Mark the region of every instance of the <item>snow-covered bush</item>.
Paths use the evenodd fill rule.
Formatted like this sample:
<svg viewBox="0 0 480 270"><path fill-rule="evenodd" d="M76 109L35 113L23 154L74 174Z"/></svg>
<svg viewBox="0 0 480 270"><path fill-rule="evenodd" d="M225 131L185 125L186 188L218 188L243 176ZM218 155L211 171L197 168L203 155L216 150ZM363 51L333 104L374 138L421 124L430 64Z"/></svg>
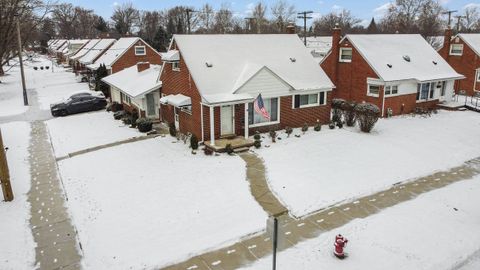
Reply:
<svg viewBox="0 0 480 270"><path fill-rule="evenodd" d="M205 155L209 156L213 154L213 150L207 147L204 147L203 150Z"/></svg>
<svg viewBox="0 0 480 270"><path fill-rule="evenodd" d="M362 103L356 105L355 108L356 115L361 131L369 133L372 130L380 115L380 110L376 105L369 103Z"/></svg>
<svg viewBox="0 0 480 270"><path fill-rule="evenodd" d="M358 105L354 102L345 102L340 106L342 107L342 111L345 122L346 125L350 127L354 126L356 121L355 108L356 105Z"/></svg>
<svg viewBox="0 0 480 270"><path fill-rule="evenodd" d="M274 130L270 130L269 133L270 136L273 144L274 142L275 144L276 140L277 132Z"/></svg>
<svg viewBox="0 0 480 270"><path fill-rule="evenodd" d="M193 150L197 150L198 148L198 139L195 134L192 134L190 138L190 146Z"/></svg>
<svg viewBox="0 0 480 270"><path fill-rule="evenodd" d="M253 146L254 144L254 147L258 149L259 148L261 147L261 141L259 140L255 140Z"/></svg>
<svg viewBox="0 0 480 270"><path fill-rule="evenodd" d="M336 98L334 100L333 98L331 103L332 111L332 120L333 122L337 122L341 120L342 112L342 107L345 102L345 100L344 99Z"/></svg>
<svg viewBox="0 0 480 270"><path fill-rule="evenodd" d="M321 131L321 126L320 122L317 122L314 127L314 130L318 132L319 131Z"/></svg>
<svg viewBox="0 0 480 270"><path fill-rule="evenodd" d="M257 130L254 136L254 140L261 140L261 136L259 132Z"/></svg>
<svg viewBox="0 0 480 270"><path fill-rule="evenodd" d="M303 123L305 124L303 125L301 131L302 129L303 134L305 134L308 130L309 128L307 123Z"/></svg>
<svg viewBox="0 0 480 270"><path fill-rule="evenodd" d="M335 129L335 124L333 121L329 123L329 128L331 129Z"/></svg>
<svg viewBox="0 0 480 270"><path fill-rule="evenodd" d="M225 147L225 149L226 153L230 155L231 154L235 151L234 150L231 144L227 144Z"/></svg>
<svg viewBox="0 0 480 270"><path fill-rule="evenodd" d="M150 119L146 118L140 118L136 120L137 127L139 131L144 133L149 131L152 130L153 123Z"/></svg>
<svg viewBox="0 0 480 270"><path fill-rule="evenodd" d="M342 127L343 129L343 122L342 121L338 121L336 125L337 125L337 127L341 129Z"/></svg>
<svg viewBox="0 0 480 270"><path fill-rule="evenodd" d="M292 134L293 130L292 128L287 126L286 128L285 126L285 131L287 135L287 138Z"/></svg>

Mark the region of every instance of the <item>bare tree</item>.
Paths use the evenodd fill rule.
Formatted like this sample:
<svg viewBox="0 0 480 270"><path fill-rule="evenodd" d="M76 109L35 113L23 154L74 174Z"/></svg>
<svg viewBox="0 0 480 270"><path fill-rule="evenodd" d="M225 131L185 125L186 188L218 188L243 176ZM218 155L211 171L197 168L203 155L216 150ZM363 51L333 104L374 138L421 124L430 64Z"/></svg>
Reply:
<svg viewBox="0 0 480 270"><path fill-rule="evenodd" d="M223 34L231 32L233 28L233 24L232 20L233 18L233 14L231 10L226 5L222 5L222 6L219 11L215 14L214 20L214 24L213 29L215 33L221 33Z"/></svg>
<svg viewBox="0 0 480 270"><path fill-rule="evenodd" d="M138 25L139 17L139 11L135 8L131 2L128 2L121 5L117 5L115 9L111 18L114 23L115 28L120 35L124 35L128 33L132 33L133 28Z"/></svg>
<svg viewBox="0 0 480 270"><path fill-rule="evenodd" d="M154 40L157 31L160 26L161 28L162 15L160 12L156 11L142 11L141 14L139 22L139 36L141 37L148 42L150 42Z"/></svg>
<svg viewBox="0 0 480 270"><path fill-rule="evenodd" d="M215 18L215 13L211 5L207 4L204 4L198 13L198 18L199 26L198 24L199 29L197 29L197 32L204 33L208 33L212 31L213 26Z"/></svg>
<svg viewBox="0 0 480 270"><path fill-rule="evenodd" d="M295 20L295 14L296 14L294 5L289 5L288 3L283 0L279 0L271 7L271 11L273 16L273 25L276 31L276 32L283 33L286 31L286 27L288 23Z"/></svg>
<svg viewBox="0 0 480 270"><path fill-rule="evenodd" d="M475 6L470 6L465 8L463 16L464 16L462 22L462 29L465 29L466 32L479 32L480 30L480 13L477 7Z"/></svg>
<svg viewBox="0 0 480 270"><path fill-rule="evenodd" d="M76 7L75 10L76 14L76 18L74 26L76 33L76 38L93 38L98 34L98 30L91 26L97 25L100 17L94 14L93 10L90 10L79 7Z"/></svg>
<svg viewBox="0 0 480 270"><path fill-rule="evenodd" d="M268 21L266 18L266 14L267 6L262 3L263 2L258 2L254 7L252 11L252 17L254 18L254 22L253 29L251 30L255 30L258 34L262 33L267 29L265 29L268 23Z"/></svg>
<svg viewBox="0 0 480 270"><path fill-rule="evenodd" d="M64 4L57 5L53 11L52 17L56 25L59 36L67 39L76 38L78 37L75 26L75 22L77 18L77 10L72 4L62 3Z"/></svg>
<svg viewBox="0 0 480 270"><path fill-rule="evenodd" d="M357 32L356 28L361 21L361 20L353 16L349 10L344 9L339 12L332 12L321 17L313 22L313 32L317 35L327 35L331 34L331 30L337 25L341 28L343 32L348 33Z"/></svg>

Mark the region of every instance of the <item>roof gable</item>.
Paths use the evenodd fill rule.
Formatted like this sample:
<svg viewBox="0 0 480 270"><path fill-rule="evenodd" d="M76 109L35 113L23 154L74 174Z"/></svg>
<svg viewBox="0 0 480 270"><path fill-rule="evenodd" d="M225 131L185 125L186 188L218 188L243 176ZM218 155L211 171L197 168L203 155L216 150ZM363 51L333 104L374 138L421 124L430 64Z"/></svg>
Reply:
<svg viewBox="0 0 480 270"><path fill-rule="evenodd" d="M464 34L458 34L458 36L479 56L480 56L480 34Z"/></svg>
<svg viewBox="0 0 480 270"><path fill-rule="evenodd" d="M236 89L234 93L244 94L247 93L252 94L256 96L261 92L264 97L284 95L288 95L292 89L294 88L282 79L266 66L264 66L259 68L252 67L253 70L257 70L252 76L248 77L242 75L239 79L241 79L237 82L243 82ZM250 74L251 72L250 68L246 68L244 74Z"/></svg>

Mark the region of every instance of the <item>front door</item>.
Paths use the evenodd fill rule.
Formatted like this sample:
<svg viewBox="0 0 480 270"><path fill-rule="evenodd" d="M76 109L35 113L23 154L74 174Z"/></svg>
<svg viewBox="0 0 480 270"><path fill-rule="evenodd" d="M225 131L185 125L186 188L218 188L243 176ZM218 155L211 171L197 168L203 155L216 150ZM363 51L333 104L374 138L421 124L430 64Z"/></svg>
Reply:
<svg viewBox="0 0 480 270"><path fill-rule="evenodd" d="M232 104L227 106L221 106L221 136L234 134L233 123L233 108Z"/></svg>
<svg viewBox="0 0 480 270"><path fill-rule="evenodd" d="M158 118L157 115L158 110L157 110L155 102L154 94L152 93L148 93L150 94L146 94L146 102L147 108L146 113L147 111L147 116L151 118Z"/></svg>

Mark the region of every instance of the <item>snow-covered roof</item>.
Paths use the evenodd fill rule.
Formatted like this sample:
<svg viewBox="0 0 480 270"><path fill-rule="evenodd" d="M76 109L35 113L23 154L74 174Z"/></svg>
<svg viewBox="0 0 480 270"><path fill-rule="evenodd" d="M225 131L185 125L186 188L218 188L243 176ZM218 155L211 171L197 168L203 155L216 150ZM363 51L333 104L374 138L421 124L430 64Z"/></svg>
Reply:
<svg viewBox="0 0 480 270"><path fill-rule="evenodd" d="M56 52L63 52L65 48L68 48L68 42L64 42L63 44L56 49Z"/></svg>
<svg viewBox="0 0 480 270"><path fill-rule="evenodd" d="M307 37L307 42L306 47L308 48L325 54L331 49L332 45L332 36L318 36L316 37Z"/></svg>
<svg viewBox="0 0 480 270"><path fill-rule="evenodd" d="M160 102L163 104L167 104L172 105L176 107L190 106L191 104L191 98L182 94L177 94L175 95L168 95L161 98L160 97Z"/></svg>
<svg viewBox="0 0 480 270"><path fill-rule="evenodd" d="M67 40L59 40L59 41L54 44L53 43L52 49L56 51L60 49L60 47L64 46L67 42Z"/></svg>
<svg viewBox="0 0 480 270"><path fill-rule="evenodd" d="M431 46L421 35L415 34L378 34L376 35L347 35L346 37L357 50L365 59L383 81L414 80L421 81L425 81L447 79L458 79L463 78L463 75L458 74Z"/></svg>
<svg viewBox="0 0 480 270"><path fill-rule="evenodd" d="M172 62L179 61L180 58L178 50L170 50L167 52L161 53L162 60L168 62Z"/></svg>
<svg viewBox="0 0 480 270"><path fill-rule="evenodd" d="M83 64L89 64L93 63L93 61L105 52L116 40L114 39L101 39L98 43L83 56L78 60Z"/></svg>
<svg viewBox="0 0 480 270"><path fill-rule="evenodd" d="M94 63L87 66L89 69L96 70L101 64L105 64L107 68L110 68L116 61L119 58L133 45L141 39L137 37L125 37L121 38L114 44Z"/></svg>
<svg viewBox="0 0 480 270"><path fill-rule="evenodd" d="M233 101L245 98L245 93L241 96L234 93L263 67L267 68L290 86L292 92L306 90L330 90L334 87L331 81L309 53L297 35L287 34L255 34L253 35L175 35L174 39L196 85L205 102L212 102L205 97L215 98L228 96Z"/></svg>
<svg viewBox="0 0 480 270"><path fill-rule="evenodd" d="M136 98L155 90L162 86L162 82L157 80L161 67L161 65L151 65L148 69L138 72L137 65L133 66L108 76L101 80L117 88L132 98Z"/></svg>
<svg viewBox="0 0 480 270"><path fill-rule="evenodd" d="M467 34L461 33L463 34L458 34L458 35L464 42L468 44L468 45L476 54L480 56L480 34Z"/></svg>
<svg viewBox="0 0 480 270"><path fill-rule="evenodd" d="M92 39L88 41L76 54L71 57L69 59L76 60L82 57L90 51L100 40L101 39Z"/></svg>

